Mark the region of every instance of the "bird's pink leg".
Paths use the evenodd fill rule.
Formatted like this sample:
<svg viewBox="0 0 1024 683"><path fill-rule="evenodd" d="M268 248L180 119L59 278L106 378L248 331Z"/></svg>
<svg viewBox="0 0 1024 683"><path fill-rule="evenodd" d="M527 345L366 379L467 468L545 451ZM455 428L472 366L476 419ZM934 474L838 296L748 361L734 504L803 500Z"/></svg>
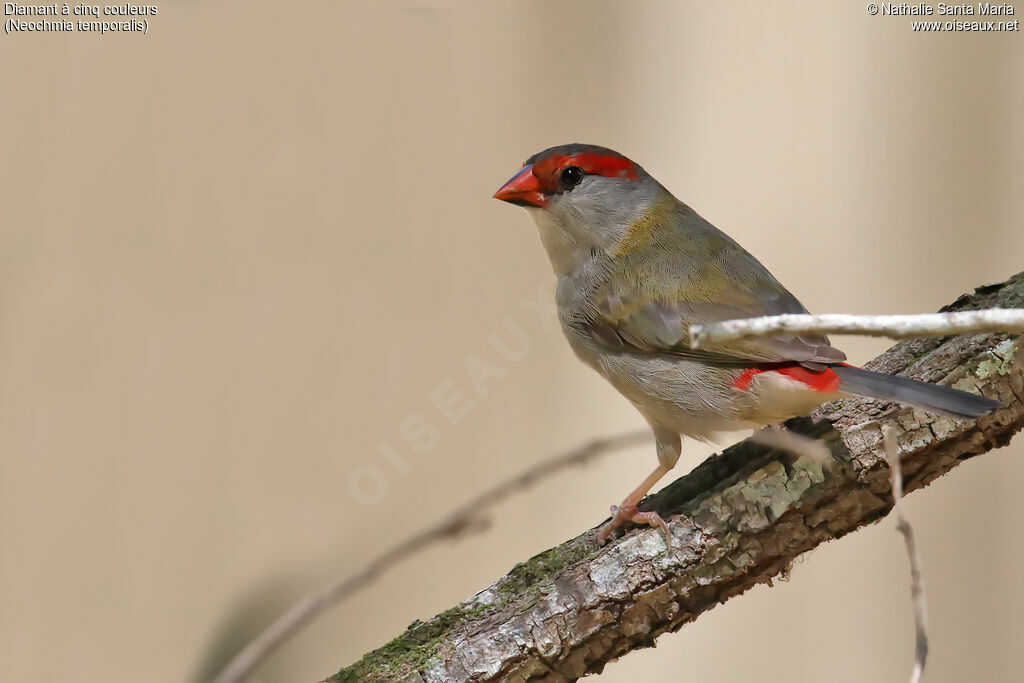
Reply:
<svg viewBox="0 0 1024 683"><path fill-rule="evenodd" d="M648 524L653 527L660 527L665 534L668 546L672 546L672 538L667 524L656 511L640 512L637 507L638 503L663 476L671 470L670 466L661 464L632 492L626 497L620 505L611 507L612 519L599 528L597 535L598 542L603 545L615 530L627 523Z"/></svg>

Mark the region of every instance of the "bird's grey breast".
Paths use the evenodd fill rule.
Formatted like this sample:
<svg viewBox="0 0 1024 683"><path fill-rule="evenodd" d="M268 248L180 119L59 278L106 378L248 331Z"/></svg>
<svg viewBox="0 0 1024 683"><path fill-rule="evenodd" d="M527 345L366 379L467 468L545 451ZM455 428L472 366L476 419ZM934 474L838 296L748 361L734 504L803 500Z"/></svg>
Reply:
<svg viewBox="0 0 1024 683"><path fill-rule="evenodd" d="M585 261L571 273L559 277L556 289L556 304L560 323L563 332L577 356L589 365L597 367L599 342L592 337L591 331L596 312L593 300L594 291L607 279L609 265L605 256L594 253L591 258Z"/></svg>

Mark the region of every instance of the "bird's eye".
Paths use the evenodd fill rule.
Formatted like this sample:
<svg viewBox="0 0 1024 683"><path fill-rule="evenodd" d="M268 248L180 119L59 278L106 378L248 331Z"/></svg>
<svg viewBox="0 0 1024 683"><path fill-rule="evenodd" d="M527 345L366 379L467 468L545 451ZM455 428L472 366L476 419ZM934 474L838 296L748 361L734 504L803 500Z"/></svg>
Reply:
<svg viewBox="0 0 1024 683"><path fill-rule="evenodd" d="M560 175L561 182L565 189L570 189L580 183L585 175L583 170L576 166L569 166L562 171Z"/></svg>

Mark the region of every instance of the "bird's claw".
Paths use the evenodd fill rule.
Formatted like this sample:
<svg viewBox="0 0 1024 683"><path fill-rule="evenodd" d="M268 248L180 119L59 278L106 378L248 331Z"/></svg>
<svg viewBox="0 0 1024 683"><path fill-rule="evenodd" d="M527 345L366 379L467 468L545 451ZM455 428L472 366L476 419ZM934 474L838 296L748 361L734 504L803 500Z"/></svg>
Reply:
<svg viewBox="0 0 1024 683"><path fill-rule="evenodd" d="M597 538L599 544L604 545L609 539L614 531L628 523L639 524L646 524L652 527L658 527L664 532L667 545L672 547L672 535L667 524L656 511L640 512L635 504L632 505L611 506L611 519L599 528Z"/></svg>

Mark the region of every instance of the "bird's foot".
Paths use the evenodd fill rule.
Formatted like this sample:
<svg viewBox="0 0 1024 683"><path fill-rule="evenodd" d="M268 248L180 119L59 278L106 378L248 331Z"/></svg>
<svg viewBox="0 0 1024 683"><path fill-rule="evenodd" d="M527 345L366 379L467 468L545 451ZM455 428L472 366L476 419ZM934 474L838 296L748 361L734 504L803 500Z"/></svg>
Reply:
<svg viewBox="0 0 1024 683"><path fill-rule="evenodd" d="M598 529L597 538L599 544L603 545L607 542L614 531L628 523L639 524L647 524L653 527L660 527L664 533L668 547L672 547L672 536L667 524L656 511L640 512L635 503L624 502L622 506L611 505L612 518Z"/></svg>

